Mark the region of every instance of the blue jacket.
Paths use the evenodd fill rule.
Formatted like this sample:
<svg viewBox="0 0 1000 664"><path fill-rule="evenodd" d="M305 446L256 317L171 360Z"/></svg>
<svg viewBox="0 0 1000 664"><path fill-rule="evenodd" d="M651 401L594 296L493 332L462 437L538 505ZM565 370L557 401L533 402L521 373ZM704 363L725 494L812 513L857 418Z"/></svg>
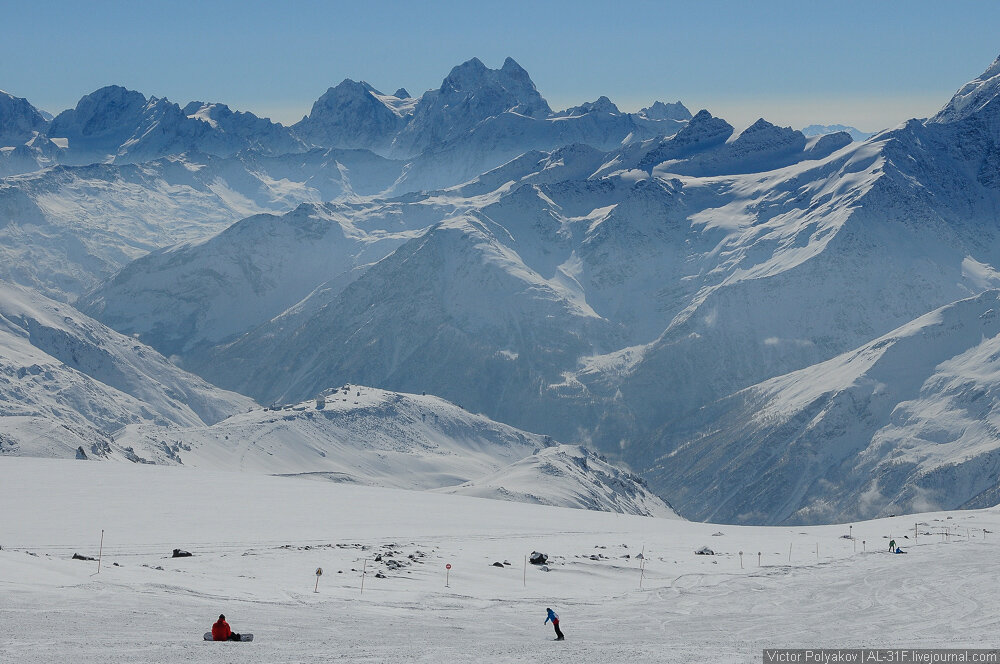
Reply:
<svg viewBox="0 0 1000 664"><path fill-rule="evenodd" d="M547 624L550 620L557 624L559 619L556 613L549 608L547 611L547 616L546 621L542 624Z"/></svg>

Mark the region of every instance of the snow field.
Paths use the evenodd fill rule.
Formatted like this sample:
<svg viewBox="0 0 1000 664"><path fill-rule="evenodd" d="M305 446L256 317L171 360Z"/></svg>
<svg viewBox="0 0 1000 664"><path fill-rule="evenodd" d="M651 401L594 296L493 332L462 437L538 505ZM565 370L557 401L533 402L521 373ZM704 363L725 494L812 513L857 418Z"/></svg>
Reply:
<svg viewBox="0 0 1000 664"><path fill-rule="evenodd" d="M324 662L328 661L563 662L759 661L763 647L997 647L998 601L993 571L1000 542L1000 526L1000 509L931 514L821 527L736 527L600 513L453 496L207 470L6 457L0 464L4 503L0 521L0 662ZM199 639L221 611L237 631L254 632L254 644L212 644ZM568 641L555 645L551 626L542 626L547 605L559 612ZM533 549L550 555L549 573L523 563ZM71 560L72 553L97 556L102 528L105 532L100 575L95 562ZM885 554L890 534L909 554ZM177 547L193 552L191 558L169 558ZM637 552L647 557L641 588ZM700 546L712 547L718 556L693 555ZM316 567L325 571L314 593ZM445 588L445 563L454 565Z"/></svg>

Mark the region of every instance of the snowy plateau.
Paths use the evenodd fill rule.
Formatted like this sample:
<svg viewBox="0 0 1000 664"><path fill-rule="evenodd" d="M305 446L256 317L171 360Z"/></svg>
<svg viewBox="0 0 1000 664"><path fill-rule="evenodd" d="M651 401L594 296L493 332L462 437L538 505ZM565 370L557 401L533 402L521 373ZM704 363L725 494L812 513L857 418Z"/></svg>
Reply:
<svg viewBox="0 0 1000 664"><path fill-rule="evenodd" d="M990 570L1000 535L1000 193L1000 59L946 101L940 113L866 136L841 126L780 127L761 119L739 132L725 119L661 100L630 114L605 97L564 110L552 110L525 70L509 57L497 70L470 59L418 97L349 79L325 91L302 120L288 127L212 101L173 102L116 86L101 88L53 118L12 94L0 92L0 586L0 662L316 661L759 661L762 647L996 646L998 603ZM211 644L198 639L222 611L254 644ZM544 607L560 612L567 643L551 644ZM550 556L544 566L525 562L536 551ZM885 553L893 537L909 555Z"/></svg>

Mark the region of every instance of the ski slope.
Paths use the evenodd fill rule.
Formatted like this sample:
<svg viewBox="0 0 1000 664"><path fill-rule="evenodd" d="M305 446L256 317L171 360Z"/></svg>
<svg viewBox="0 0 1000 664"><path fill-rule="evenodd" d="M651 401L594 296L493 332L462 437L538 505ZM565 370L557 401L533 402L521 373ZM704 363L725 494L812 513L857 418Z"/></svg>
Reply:
<svg viewBox="0 0 1000 664"><path fill-rule="evenodd" d="M583 662L760 661L763 647L999 647L995 568L1000 543L1000 509L902 516L846 526L738 527L629 516L401 490L192 469L29 458L3 458L0 469L5 504L0 516L0 661L7 662L375 662ZM253 644L202 642L201 636L222 612L235 630L255 633ZM543 624L546 606L559 612L567 641L555 644L551 627ZM550 555L548 573L523 562L534 549ZM96 562L71 560L72 553L97 556L104 529L100 574ZM890 534L908 551L907 555L885 554ZM191 558L169 558L177 547L193 552ZM700 546L710 546L718 555L694 555ZM645 552L644 575L635 555ZM316 567L324 570L315 593Z"/></svg>

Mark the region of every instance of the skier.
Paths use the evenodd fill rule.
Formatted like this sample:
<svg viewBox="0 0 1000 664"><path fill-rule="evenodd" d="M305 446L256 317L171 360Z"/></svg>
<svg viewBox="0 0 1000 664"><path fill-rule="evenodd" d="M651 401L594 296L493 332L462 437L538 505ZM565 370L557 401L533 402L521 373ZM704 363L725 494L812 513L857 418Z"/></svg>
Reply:
<svg viewBox="0 0 1000 664"><path fill-rule="evenodd" d="M891 539L889 543L889 549L890 553L894 552L896 548L896 543L894 539Z"/></svg>
<svg viewBox="0 0 1000 664"><path fill-rule="evenodd" d="M559 617L551 608L547 608L547 617L545 623L552 622L555 632L557 636L556 640L564 640L564 636L559 627Z"/></svg>
<svg viewBox="0 0 1000 664"><path fill-rule="evenodd" d="M213 624L211 632L214 641L224 641L228 640L239 641L241 640L241 635L237 633L233 633L223 614L220 614L218 621Z"/></svg>

